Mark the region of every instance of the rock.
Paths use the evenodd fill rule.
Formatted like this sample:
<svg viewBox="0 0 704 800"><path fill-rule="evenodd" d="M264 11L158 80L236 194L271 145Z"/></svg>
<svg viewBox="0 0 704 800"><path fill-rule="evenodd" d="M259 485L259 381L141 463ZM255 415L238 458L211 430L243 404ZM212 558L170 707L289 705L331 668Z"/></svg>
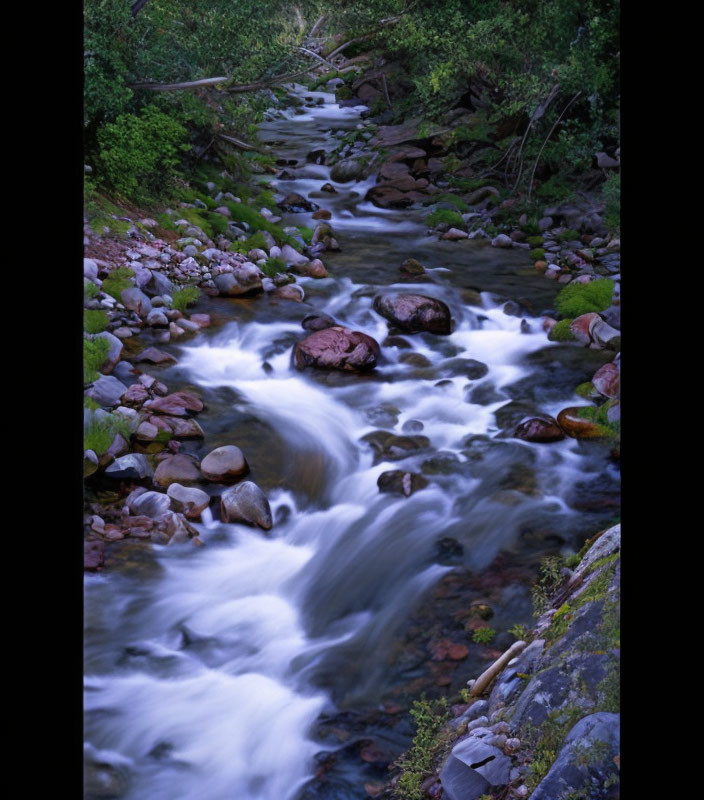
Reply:
<svg viewBox="0 0 704 800"><path fill-rule="evenodd" d="M373 307L376 312L402 329L409 331L423 331L443 335L451 334L451 316L449 308L444 302L428 296L409 294L398 294L396 295L378 295L373 302Z"/></svg>
<svg viewBox="0 0 704 800"><path fill-rule="evenodd" d="M167 489L167 493L175 509L183 512L186 517L190 519L195 519L199 518L203 510L209 506L210 500L210 496L201 489L186 487L178 483L171 483Z"/></svg>
<svg viewBox="0 0 704 800"><path fill-rule="evenodd" d="M190 320L195 323L201 328L205 328L210 326L211 322L210 316L208 314L196 313L190 315Z"/></svg>
<svg viewBox="0 0 704 800"><path fill-rule="evenodd" d="M203 402L195 394L181 390L180 392L175 392L163 397L158 397L151 401L148 405L149 412L175 416L185 416L190 412L199 412L203 410L204 406Z"/></svg>
<svg viewBox="0 0 704 800"><path fill-rule="evenodd" d="M296 284L286 284L275 289L274 294L282 299L288 300L300 303L304 300L304 292L302 288Z"/></svg>
<svg viewBox="0 0 704 800"><path fill-rule="evenodd" d="M598 712L583 718L571 729L559 754L546 775L531 795L532 800L554 800L559 797L584 795L594 798L619 797L618 784L619 770L616 759L620 756L620 713ZM615 782L615 793L609 793L600 787Z"/></svg>
<svg viewBox="0 0 704 800"><path fill-rule="evenodd" d="M169 511L171 507L171 499L165 494L154 491L149 491L139 495L128 503L129 508L131 513L137 516L145 516L154 519Z"/></svg>
<svg viewBox="0 0 704 800"><path fill-rule="evenodd" d="M215 209L214 208L214 213L216 213L228 218L232 217L231 216L231 213L228 207L224 206L221 206Z"/></svg>
<svg viewBox="0 0 704 800"><path fill-rule="evenodd" d="M553 226L554 222L553 218L549 216L545 216L538 221L538 226L540 231L545 232Z"/></svg>
<svg viewBox="0 0 704 800"><path fill-rule="evenodd" d="M344 159L334 164L331 170L330 175L331 180L337 182L344 183L359 179L363 176L364 168L361 163L353 159Z"/></svg>
<svg viewBox="0 0 704 800"><path fill-rule="evenodd" d="M319 331L337 325L336 321L330 316L324 313L308 314L302 321L302 326L305 330L314 331Z"/></svg>
<svg viewBox="0 0 704 800"><path fill-rule="evenodd" d="M121 301L126 308L135 312L142 318L146 318L152 310L152 304L148 297L138 287L131 287L121 291Z"/></svg>
<svg viewBox="0 0 704 800"><path fill-rule="evenodd" d="M147 421L144 421L139 424L135 434L137 440L142 441L150 442L155 440L159 433L159 428Z"/></svg>
<svg viewBox="0 0 704 800"><path fill-rule="evenodd" d="M175 363L176 359L169 354L152 347L148 347L132 359L135 363L143 361L156 364L167 363Z"/></svg>
<svg viewBox="0 0 704 800"><path fill-rule="evenodd" d="M113 376L109 376L101 375L90 387L85 394L103 407L110 407L118 405L122 396L128 388Z"/></svg>
<svg viewBox="0 0 704 800"><path fill-rule="evenodd" d="M460 376L464 376L471 380L479 380L489 373L489 367L485 364L475 359L462 358L458 357L443 362L440 367L440 374L451 377Z"/></svg>
<svg viewBox="0 0 704 800"><path fill-rule="evenodd" d="M184 454L177 454L164 459L158 466L154 474L154 483L163 488L169 487L172 483L187 484L198 482L202 476L192 458Z"/></svg>
<svg viewBox="0 0 704 800"><path fill-rule="evenodd" d="M511 760L499 749L486 743L475 737L468 737L454 746L440 774L444 795L449 800L476 800L493 789L508 785L511 766Z"/></svg>
<svg viewBox="0 0 704 800"><path fill-rule="evenodd" d="M567 435L573 438L580 439L586 439L603 438L604 432L601 426L593 421L580 416L579 412L586 408L593 408L593 405L588 407L569 407L560 411L557 417L557 422Z"/></svg>
<svg viewBox="0 0 704 800"><path fill-rule="evenodd" d="M570 324L570 330L577 340L584 344L590 344L592 340L590 331L593 323L600 318L598 314L594 312L589 312L575 318Z"/></svg>
<svg viewBox="0 0 704 800"><path fill-rule="evenodd" d="M314 259L308 262L301 263L295 266L295 271L304 276L316 278L325 278L329 275L323 263L320 259Z"/></svg>
<svg viewBox="0 0 704 800"><path fill-rule="evenodd" d="M469 234L465 231L452 227L440 237L445 240L454 240L465 239L469 237Z"/></svg>
<svg viewBox="0 0 704 800"><path fill-rule="evenodd" d="M298 213L315 211L318 207L315 203L313 203L296 193L291 193L286 196L282 202L278 204L281 209L290 213Z"/></svg>
<svg viewBox="0 0 704 800"><path fill-rule="evenodd" d="M425 274L425 269L421 263L415 259L409 258L402 263L400 267L401 272L412 276Z"/></svg>
<svg viewBox="0 0 704 800"><path fill-rule="evenodd" d="M499 248L508 248L513 246L513 241L508 235L504 234L498 234L495 238L491 240L491 246Z"/></svg>
<svg viewBox="0 0 704 800"><path fill-rule="evenodd" d="M325 209L319 209L313 213L312 218L318 220L322 219L323 220L330 220L332 215L330 211Z"/></svg>
<svg viewBox="0 0 704 800"><path fill-rule="evenodd" d="M246 481L225 490L221 496L221 517L226 522L242 522L252 525L256 525L265 530L270 530L273 524L270 506L266 497L258 486L250 481Z"/></svg>
<svg viewBox="0 0 704 800"><path fill-rule="evenodd" d="M376 206L384 209L401 208L405 208L413 204L414 200L405 193L394 187L388 185L380 184L370 188L364 198L370 201Z"/></svg>
<svg viewBox="0 0 704 800"><path fill-rule="evenodd" d="M152 469L146 456L138 453L131 453L115 460L105 471L106 476L117 480L130 479L144 479L153 475Z"/></svg>
<svg viewBox="0 0 704 800"><path fill-rule="evenodd" d="M97 339L105 339L109 344L109 349L100 370L104 374L112 373L120 360L123 348L123 345L119 338L107 331L103 331L97 334L91 335L87 334L85 338L94 340Z"/></svg>
<svg viewBox="0 0 704 800"><path fill-rule="evenodd" d="M169 323L168 319L163 312L154 309L147 315L146 322L150 327L168 327Z"/></svg>
<svg viewBox="0 0 704 800"><path fill-rule="evenodd" d="M612 169L620 167L620 161L617 160L611 157L605 152L599 152L595 154L598 167L604 169Z"/></svg>
<svg viewBox="0 0 704 800"><path fill-rule="evenodd" d="M129 386L126 392L121 396L121 400L124 406L138 407L149 400L149 394L147 388L141 383L137 383Z"/></svg>
<svg viewBox="0 0 704 800"><path fill-rule="evenodd" d="M426 449L430 446L430 439L424 435L401 436L385 431L374 431L363 436L361 440L370 444L375 453L374 464L384 460L400 460L410 455Z"/></svg>
<svg viewBox="0 0 704 800"><path fill-rule="evenodd" d="M295 250L290 244L284 244L281 249L281 257L286 264L300 265L306 263L310 260L304 255Z"/></svg>
<svg viewBox="0 0 704 800"><path fill-rule="evenodd" d="M86 258L84 258L84 270L83 274L85 278L92 280L96 279L98 275L98 266L94 260Z"/></svg>
<svg viewBox="0 0 704 800"><path fill-rule="evenodd" d="M335 325L315 332L296 344L294 348L294 359L296 367L300 369L310 366L323 369L336 369L348 371L366 371L374 368L380 356L380 349L378 343L366 334Z"/></svg>
<svg viewBox="0 0 704 800"><path fill-rule="evenodd" d="M104 565L104 547L102 541L84 541L84 571L100 571Z"/></svg>
<svg viewBox="0 0 704 800"><path fill-rule="evenodd" d="M598 315L590 324L589 331L592 342L601 348L607 348L616 351L620 350L621 342L620 331L612 327Z"/></svg>
<svg viewBox="0 0 704 800"><path fill-rule="evenodd" d="M248 473L249 467L241 449L233 445L225 445L210 452L201 462L200 469L203 476L208 480L216 482L221 482L235 479Z"/></svg>
<svg viewBox="0 0 704 800"><path fill-rule="evenodd" d="M519 423L514 432L515 437L526 441L540 443L548 443L563 440L565 436L556 420L551 417L531 417Z"/></svg>
<svg viewBox="0 0 704 800"><path fill-rule="evenodd" d="M608 363L600 367L594 375L592 379L592 383L599 393L608 398L614 398L618 396L620 391L620 375L618 367L613 363Z"/></svg>
<svg viewBox="0 0 704 800"><path fill-rule="evenodd" d="M396 493L401 494L407 497L428 485L428 481L422 475L401 470L392 470L381 473L377 481L377 485L381 493Z"/></svg>
<svg viewBox="0 0 704 800"><path fill-rule="evenodd" d="M330 193L332 194L337 193L337 190L333 187L331 183L325 183L320 187L320 191Z"/></svg>

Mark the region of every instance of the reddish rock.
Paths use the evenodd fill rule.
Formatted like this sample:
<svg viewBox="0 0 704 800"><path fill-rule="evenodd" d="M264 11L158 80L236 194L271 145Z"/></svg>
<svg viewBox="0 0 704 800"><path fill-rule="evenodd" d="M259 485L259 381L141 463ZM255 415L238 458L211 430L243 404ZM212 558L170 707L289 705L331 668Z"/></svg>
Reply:
<svg viewBox="0 0 704 800"><path fill-rule="evenodd" d="M102 542L98 541L86 541L84 544L84 571L101 571L104 565L104 548Z"/></svg>
<svg viewBox="0 0 704 800"><path fill-rule="evenodd" d="M149 347L133 358L134 362L146 361L154 364L169 363L167 362L175 363L176 359L172 356L154 347Z"/></svg>
<svg viewBox="0 0 704 800"><path fill-rule="evenodd" d="M443 661L447 660L456 661L462 660L467 657L469 650L467 646L463 644L453 642L448 639L433 640L428 646L431 653L433 661Z"/></svg>
<svg viewBox="0 0 704 800"><path fill-rule="evenodd" d="M371 188L366 194L365 199L370 201L375 205L381 208L404 208L413 204L413 199L397 189L388 185L381 184Z"/></svg>
<svg viewBox="0 0 704 800"><path fill-rule="evenodd" d="M207 314L195 313L190 315L190 320L198 324L200 328L205 328L210 326L211 322L210 316Z"/></svg>
<svg viewBox="0 0 704 800"><path fill-rule="evenodd" d="M401 494L407 497L419 490L427 487L428 481L422 475L401 470L393 470L382 473L376 482L380 492L385 493L394 493Z"/></svg>
<svg viewBox="0 0 704 800"><path fill-rule="evenodd" d="M514 435L515 437L526 441L538 443L547 443L559 441L565 438L564 434L554 418L550 417L531 417L520 422L516 428Z"/></svg>
<svg viewBox="0 0 704 800"><path fill-rule="evenodd" d="M154 483L158 486L165 488L169 486L173 483L178 483L182 485L198 482L201 476L199 471L193 460L188 456L184 454L177 454L166 458L159 464L154 474Z"/></svg>
<svg viewBox="0 0 704 800"><path fill-rule="evenodd" d="M588 439L603 438L604 432L603 428L593 421L580 416L580 413L586 408L593 408L593 405L588 407L569 407L559 412L557 419L558 423L568 436L578 439Z"/></svg>
<svg viewBox="0 0 704 800"><path fill-rule="evenodd" d="M409 294L399 294L395 295L378 295L373 302L373 307L376 312L399 327L411 331L425 331L441 335L447 335L451 333L451 316L449 308L444 302L428 296Z"/></svg>
<svg viewBox="0 0 704 800"><path fill-rule="evenodd" d="M600 367L594 375L592 379L592 383L599 393L608 398L614 398L618 396L620 391L620 374L617 366L613 363L608 363Z"/></svg>
<svg viewBox="0 0 704 800"><path fill-rule="evenodd" d="M586 345L590 343L592 339L590 332L590 328L594 321L600 319L599 315L593 311L585 314L581 315L574 319L570 325L570 329L577 340Z"/></svg>
<svg viewBox="0 0 704 800"><path fill-rule="evenodd" d="M312 218L317 220L320 219L327 220L331 219L331 211L324 209L319 209L313 213Z"/></svg>
<svg viewBox="0 0 704 800"><path fill-rule="evenodd" d="M545 272L548 266L547 262L542 260L539 260L535 262L534 267L538 272Z"/></svg>
<svg viewBox="0 0 704 800"><path fill-rule="evenodd" d="M123 405L130 407L140 406L150 398L150 396L146 387L140 383L130 385L126 392L121 396L120 400Z"/></svg>
<svg viewBox="0 0 704 800"><path fill-rule="evenodd" d="M366 371L374 368L380 355L379 345L374 339L363 333L339 326L334 326L315 332L296 344L294 351L295 365L299 370L309 366L325 369L336 369L348 371Z"/></svg>
<svg viewBox="0 0 704 800"><path fill-rule="evenodd" d="M386 181L399 179L408 175L410 171L409 167L401 161L390 161L383 164L379 173L379 178Z"/></svg>
<svg viewBox="0 0 704 800"><path fill-rule="evenodd" d="M148 406L150 413L155 413L174 416L186 416L188 412L199 412L203 410L204 406L202 401L194 394L184 391L178 391L163 397L159 397L150 402Z"/></svg>

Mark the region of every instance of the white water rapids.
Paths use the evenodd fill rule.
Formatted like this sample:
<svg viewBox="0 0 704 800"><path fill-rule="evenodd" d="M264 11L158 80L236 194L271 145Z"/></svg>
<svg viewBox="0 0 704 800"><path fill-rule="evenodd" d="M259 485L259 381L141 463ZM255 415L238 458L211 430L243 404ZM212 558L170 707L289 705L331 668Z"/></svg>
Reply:
<svg viewBox="0 0 704 800"><path fill-rule="evenodd" d="M420 597L450 568L432 562L433 542L449 533L464 537L470 565L479 570L516 537L517 518L528 507L496 504L480 478L458 471L408 498L378 492L377 480L382 471L405 468L417 471L427 454L374 464L372 452L359 438L382 427L401 435L405 422L420 421L434 451L453 454L460 465L467 461L464 441L472 434L492 436L500 431L493 414L510 399L501 390L529 373L524 357L549 345L537 323L529 334L486 293L480 306L468 306L449 284L404 284L402 291L428 293L449 303L456 324L448 337L408 336L411 349L387 348L373 378L325 381L292 368L290 341L304 334L298 321L231 322L209 337L197 337L182 347L178 365L205 394L227 386L235 392L237 406L266 421L287 444L287 470L305 470L316 459L325 485L315 500L284 487L268 492L276 522L271 532L215 521L209 512L199 527L205 546L195 551L190 544L158 547L159 573L130 579L108 572L86 577L86 751L93 763L108 764L125 777L123 797L133 800L294 800L314 772L313 755L326 747L312 738L320 712L334 709L333 688L349 703L374 697L391 643ZM300 280L316 309L382 342L388 334L387 322L370 309L376 287L339 276L322 281ZM526 503L551 514L573 514L562 498L584 469L575 441L568 440L545 447L516 443L535 457L540 494ZM333 210L332 222L344 251L347 232L384 231L399 237L422 237L422 230L400 212L386 212L364 203L341 210L353 190L363 198L367 185L335 184L340 194L318 203ZM330 147L325 127L359 122L359 109L341 109L322 93L305 94L325 97L326 105L267 124L299 158L312 148L312 131ZM457 358L477 359L489 365L488 375L472 384L494 386L498 400L483 405L467 401L466 378L455 376L439 385L444 363ZM278 188L307 195L329 179L328 167L308 165L300 178ZM418 367L399 357L410 352L429 360L433 377L421 378ZM395 420L374 424L369 415L381 406L397 408ZM542 408L553 415L565 402Z"/></svg>

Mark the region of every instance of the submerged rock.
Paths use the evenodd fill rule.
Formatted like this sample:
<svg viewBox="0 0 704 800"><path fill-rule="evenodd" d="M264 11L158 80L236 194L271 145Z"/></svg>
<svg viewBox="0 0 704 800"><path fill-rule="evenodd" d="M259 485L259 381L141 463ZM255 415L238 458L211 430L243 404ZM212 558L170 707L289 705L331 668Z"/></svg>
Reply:
<svg viewBox="0 0 704 800"><path fill-rule="evenodd" d="M551 417L530 417L519 423L514 432L515 437L526 441L538 443L547 443L559 441L565 439L565 434L558 424L556 420Z"/></svg>
<svg viewBox="0 0 704 800"><path fill-rule="evenodd" d="M296 344L294 348L294 359L297 369L303 369L309 366L325 369L336 369L348 371L368 371L376 366L380 353L379 345L373 338L359 331L353 331L347 328L335 325L315 332Z"/></svg>
<svg viewBox="0 0 704 800"><path fill-rule="evenodd" d="M451 316L449 308L444 302L428 296L409 294L398 294L396 295L378 295L373 302L373 307L376 312L402 329L410 331L423 331L443 335L451 334Z"/></svg>
<svg viewBox="0 0 704 800"><path fill-rule="evenodd" d="M381 493L396 493L401 494L407 497L419 490L424 488L428 485L428 481L422 475L401 470L392 470L381 473L377 481L377 485Z"/></svg>

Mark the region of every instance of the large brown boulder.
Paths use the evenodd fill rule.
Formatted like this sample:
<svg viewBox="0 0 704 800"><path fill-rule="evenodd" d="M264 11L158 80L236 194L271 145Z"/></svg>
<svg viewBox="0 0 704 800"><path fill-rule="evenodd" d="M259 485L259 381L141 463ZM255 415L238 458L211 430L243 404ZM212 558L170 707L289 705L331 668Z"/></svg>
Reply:
<svg viewBox="0 0 704 800"><path fill-rule="evenodd" d="M423 331L443 335L451 334L451 314L449 308L444 302L428 296L409 294L398 294L396 295L379 295L374 299L373 307L376 312L402 329L410 331Z"/></svg>
<svg viewBox="0 0 704 800"><path fill-rule="evenodd" d="M552 417L529 417L518 424L514 433L515 437L526 441L538 443L548 443L563 440L565 435L560 427Z"/></svg>
<svg viewBox="0 0 704 800"><path fill-rule="evenodd" d="M601 425L581 415L584 411L593 409L593 407L569 407L560 411L557 417L557 422L567 435L573 438L580 439L595 439L604 438L606 432Z"/></svg>
<svg viewBox="0 0 704 800"><path fill-rule="evenodd" d="M297 369L303 369L309 366L325 369L336 369L348 371L368 371L375 367L380 355L380 347L374 339L364 333L336 325L315 332L296 344L294 351L294 359Z"/></svg>

